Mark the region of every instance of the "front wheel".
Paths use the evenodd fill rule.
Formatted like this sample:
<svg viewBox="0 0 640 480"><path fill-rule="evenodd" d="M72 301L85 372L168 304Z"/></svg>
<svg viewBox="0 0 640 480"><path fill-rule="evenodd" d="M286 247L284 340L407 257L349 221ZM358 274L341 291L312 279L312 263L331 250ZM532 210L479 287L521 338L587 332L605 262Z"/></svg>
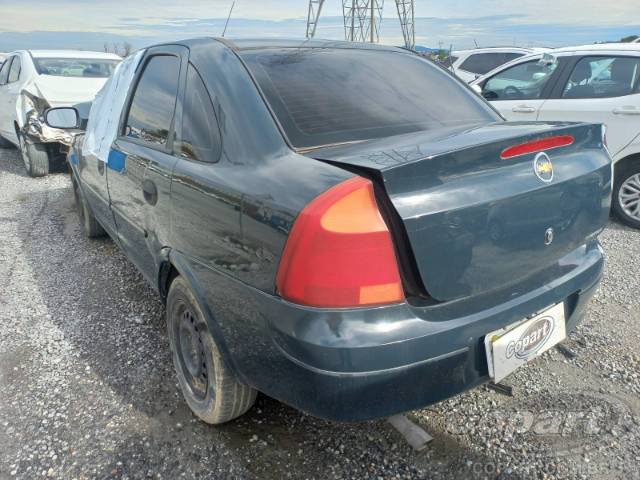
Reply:
<svg viewBox="0 0 640 480"><path fill-rule="evenodd" d="M167 326L174 364L183 395L191 410L206 423L219 424L229 421L240 416L250 409L255 401L257 392L251 387L239 382L225 364L214 338L208 326L203 313L189 287L182 277L177 277L171 284L167 300Z"/></svg>
<svg viewBox="0 0 640 480"><path fill-rule="evenodd" d="M95 217L82 193L81 189L72 175L72 183L77 212L85 236L89 238L98 238L106 235L106 232Z"/></svg>
<svg viewBox="0 0 640 480"><path fill-rule="evenodd" d="M29 144L21 134L19 138L21 155L27 172L31 177L42 177L48 175L50 166L49 157L45 144Z"/></svg>
<svg viewBox="0 0 640 480"><path fill-rule="evenodd" d="M612 207L615 214L624 224L634 228L640 229L640 159L636 159L635 161L627 162L619 168L616 168L613 194L613 203Z"/></svg>
<svg viewBox="0 0 640 480"><path fill-rule="evenodd" d="M0 136L0 148L6 149L14 147L12 143Z"/></svg>

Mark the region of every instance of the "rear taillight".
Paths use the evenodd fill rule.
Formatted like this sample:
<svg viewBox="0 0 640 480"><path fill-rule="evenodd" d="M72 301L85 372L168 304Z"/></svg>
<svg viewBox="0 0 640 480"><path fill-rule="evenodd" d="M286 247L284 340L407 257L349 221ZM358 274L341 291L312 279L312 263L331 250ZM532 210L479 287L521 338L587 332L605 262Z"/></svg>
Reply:
<svg viewBox="0 0 640 480"><path fill-rule="evenodd" d="M570 135L559 135L531 141L509 147L502 151L500 156L502 160L528 154L536 153L556 148L572 145L574 141L574 137Z"/></svg>
<svg viewBox="0 0 640 480"><path fill-rule="evenodd" d="M276 281L277 292L288 301L313 307L355 307L403 302L404 296L391 236L389 230L380 213L375 199L372 182L361 177L355 177L339 184L319 196L303 209L296 220L288 238L278 270Z"/></svg>

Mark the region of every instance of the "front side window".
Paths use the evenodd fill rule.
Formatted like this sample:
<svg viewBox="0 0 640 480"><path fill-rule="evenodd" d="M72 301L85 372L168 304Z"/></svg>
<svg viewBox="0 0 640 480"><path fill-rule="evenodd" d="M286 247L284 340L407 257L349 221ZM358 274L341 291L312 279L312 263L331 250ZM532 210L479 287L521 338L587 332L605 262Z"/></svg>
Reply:
<svg viewBox="0 0 640 480"><path fill-rule="evenodd" d="M174 115L178 86L180 67L180 60L177 56L159 55L150 58L137 85L131 104L125 125L125 135L131 138L139 139L157 145L166 145Z"/></svg>
<svg viewBox="0 0 640 480"><path fill-rule="evenodd" d="M637 91L640 74L640 58L634 57L588 57L580 59L576 65L563 89L562 97L568 99L617 97L631 94Z"/></svg>
<svg viewBox="0 0 640 480"><path fill-rule="evenodd" d="M34 58L34 64L38 74L43 75L66 77L107 78L112 74L119 62L118 60L96 59L53 58Z"/></svg>
<svg viewBox="0 0 640 480"><path fill-rule="evenodd" d="M203 81L193 66L189 65L187 77L183 115L180 151L180 155L189 159L205 162L217 162L221 152L221 138L214 107Z"/></svg>
<svg viewBox="0 0 640 480"><path fill-rule="evenodd" d="M487 80L483 88L483 96L489 100L526 100L539 99L550 78L557 67L557 62L551 63L541 62L538 60L531 61L519 64L506 69Z"/></svg>
<svg viewBox="0 0 640 480"><path fill-rule="evenodd" d="M412 132L448 128L499 121L500 117L472 92L443 69L416 55L394 51L330 48L282 49L248 50L241 54L260 87L291 144L299 149L385 137Z"/></svg>
<svg viewBox="0 0 640 480"><path fill-rule="evenodd" d="M20 76L21 68L21 62L20 57L16 56L13 60L10 70L9 69L8 82L6 83L12 83L18 81Z"/></svg>

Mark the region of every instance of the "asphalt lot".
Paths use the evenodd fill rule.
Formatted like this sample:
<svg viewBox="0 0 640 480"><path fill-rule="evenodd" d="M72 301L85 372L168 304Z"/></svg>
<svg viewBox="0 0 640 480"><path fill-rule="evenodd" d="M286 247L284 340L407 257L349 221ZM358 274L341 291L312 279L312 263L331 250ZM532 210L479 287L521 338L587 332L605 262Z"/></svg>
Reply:
<svg viewBox="0 0 640 480"><path fill-rule="evenodd" d="M343 425L317 420L263 396L245 417L217 428L197 421L181 398L170 359L162 304L110 239L91 241L82 236L75 212L68 176L60 172L43 179L28 179L16 150L0 150L0 478L78 478L320 478L560 478L631 479L640 477L640 233L611 222L601 238L608 258L605 279L582 326L565 343L570 352L551 351L506 379L515 388L512 398L482 387L446 402L409 414L436 438L424 452L414 453L385 421Z"/></svg>

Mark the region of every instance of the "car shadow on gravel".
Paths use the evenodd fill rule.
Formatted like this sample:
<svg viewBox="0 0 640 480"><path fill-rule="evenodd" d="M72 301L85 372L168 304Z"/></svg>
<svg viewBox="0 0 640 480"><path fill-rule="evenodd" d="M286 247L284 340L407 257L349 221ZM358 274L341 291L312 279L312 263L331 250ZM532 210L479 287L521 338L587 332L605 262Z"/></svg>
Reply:
<svg viewBox="0 0 640 480"><path fill-rule="evenodd" d="M47 206L33 221L32 228L20 229L20 240L52 321L78 354L64 368L72 371L76 379L69 387L74 398L72 407L80 418L90 409L95 412L96 435L115 424L122 432L122 437L109 453L97 478L126 474L136 477L146 470L163 472L170 478L176 478L183 471L195 476L219 470L221 478L229 476L270 478L342 476L346 472L356 477L386 476L398 473L403 476L433 475L439 468L446 479L463 469L465 460L478 457L445 431L431 432L437 439L427 451L416 454L385 421L350 424L333 423L314 418L262 395L252 409L240 419L217 427L207 425L195 418L182 398L174 373L165 327L163 303L110 238L88 240L82 235L76 215L70 188L30 193L30 202ZM424 465L439 465L423 472Z"/></svg>

